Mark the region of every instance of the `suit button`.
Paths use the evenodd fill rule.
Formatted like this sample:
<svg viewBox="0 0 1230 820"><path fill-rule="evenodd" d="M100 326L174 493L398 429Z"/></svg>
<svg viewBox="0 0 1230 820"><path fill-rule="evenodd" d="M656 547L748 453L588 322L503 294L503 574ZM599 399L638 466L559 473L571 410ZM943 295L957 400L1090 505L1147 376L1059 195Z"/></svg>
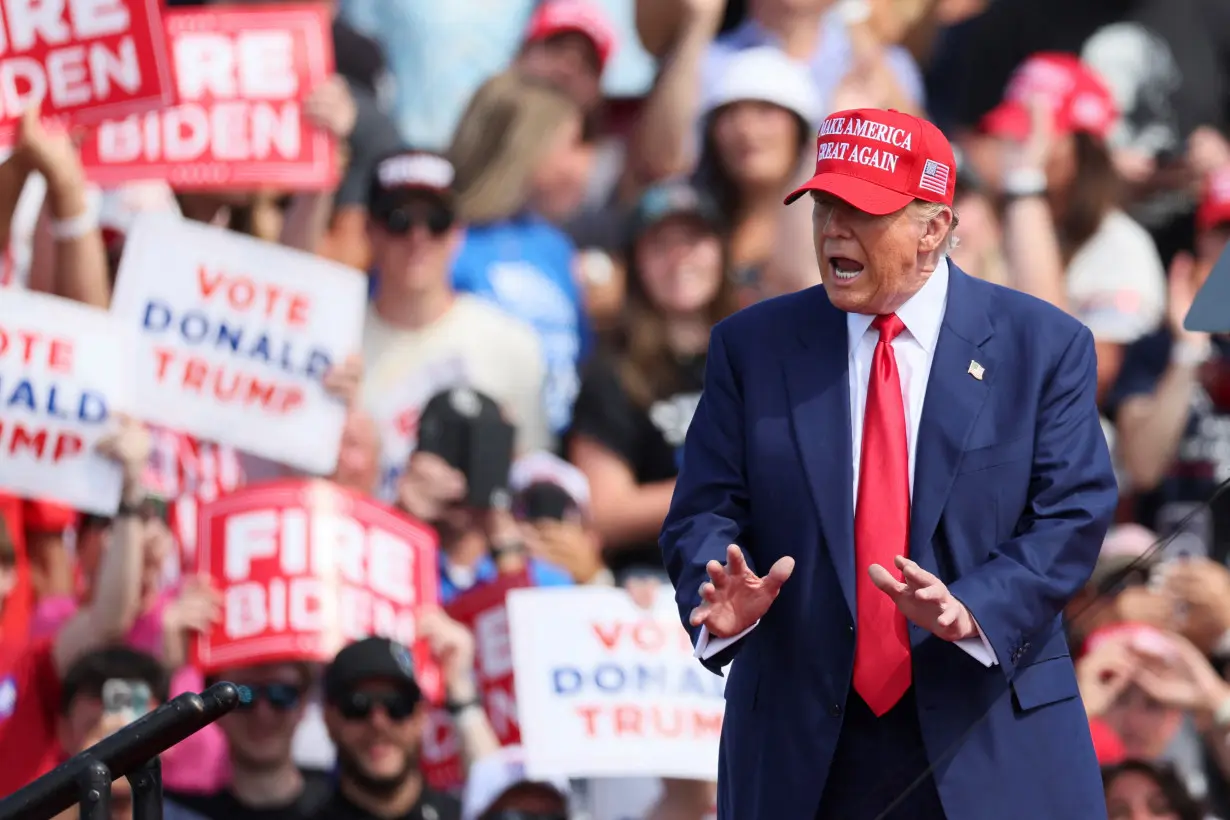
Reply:
<svg viewBox="0 0 1230 820"><path fill-rule="evenodd" d="M843 710L841 705L837 703L832 703L829 708L829 712L830 716L834 717L838 717L842 715Z"/></svg>

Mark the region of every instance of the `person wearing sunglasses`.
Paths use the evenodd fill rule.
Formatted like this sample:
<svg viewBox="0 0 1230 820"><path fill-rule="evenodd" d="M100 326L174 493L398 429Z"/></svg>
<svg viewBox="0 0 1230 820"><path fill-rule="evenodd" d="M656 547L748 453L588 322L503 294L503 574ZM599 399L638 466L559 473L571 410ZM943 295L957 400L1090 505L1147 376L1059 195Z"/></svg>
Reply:
<svg viewBox="0 0 1230 820"><path fill-rule="evenodd" d="M333 783L328 772L299 767L292 756L292 742L304 716L316 672L307 663L277 663L218 670L205 681L207 686L219 681L235 683L241 692L240 707L217 721L226 742L231 779L228 787L204 795L168 791L163 820L302 820L313 815L330 797Z"/></svg>
<svg viewBox="0 0 1230 820"><path fill-rule="evenodd" d="M324 671L325 723L337 751L338 785L331 799L316 815L322 820L460 820L460 802L449 795L430 789L424 782L420 767L423 738L429 709L417 681L410 652L404 645L384 638L367 638L344 647Z"/></svg>
<svg viewBox="0 0 1230 820"><path fill-rule="evenodd" d="M478 296L456 293L452 281L453 262L464 240L464 229L457 217L453 164L442 155L404 148L375 164L368 200L369 230L373 259L373 297L365 323L362 353L366 366L362 406L376 418L384 448L378 497L387 502L395 502L397 482L417 435L417 418L427 398L444 389L462 383L495 399L517 424L518 450L543 448L550 438L542 396L544 365L540 344L534 330Z"/></svg>

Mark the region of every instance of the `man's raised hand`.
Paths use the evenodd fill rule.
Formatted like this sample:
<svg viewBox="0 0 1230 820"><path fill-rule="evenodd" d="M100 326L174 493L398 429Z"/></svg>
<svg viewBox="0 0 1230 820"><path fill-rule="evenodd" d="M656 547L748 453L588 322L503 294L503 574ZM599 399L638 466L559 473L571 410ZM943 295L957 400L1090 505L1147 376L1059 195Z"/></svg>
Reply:
<svg viewBox="0 0 1230 820"><path fill-rule="evenodd" d="M963 604L951 595L942 581L909 559L897 555L894 563L903 575L900 582L887 569L878 564L871 565L868 570L872 580L881 591L888 595L906 618L944 640L955 641L978 636L978 631L973 618Z"/></svg>
<svg viewBox="0 0 1230 820"><path fill-rule="evenodd" d="M704 626L713 637L722 638L734 636L752 626L765 614L794 568L794 559L788 556L778 560L764 577L758 577L749 568L739 547L733 544L728 546L725 566L715 560L709 561L706 568L710 580L703 583L700 588L701 605L692 610L689 621L694 626Z"/></svg>

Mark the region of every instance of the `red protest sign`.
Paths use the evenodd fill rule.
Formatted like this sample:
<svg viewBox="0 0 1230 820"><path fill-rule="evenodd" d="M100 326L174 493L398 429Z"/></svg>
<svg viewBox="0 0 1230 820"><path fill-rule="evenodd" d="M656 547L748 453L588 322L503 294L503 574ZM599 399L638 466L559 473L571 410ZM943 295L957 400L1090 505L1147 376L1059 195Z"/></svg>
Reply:
<svg viewBox="0 0 1230 820"><path fill-rule="evenodd" d="M334 187L338 174L333 137L309 123L302 111L307 95L334 73L330 11L323 5L271 5L174 10L165 14L166 35L173 62L178 105L159 111L102 122L82 147L82 159L90 179L105 187L139 179L160 179L182 189L209 189L275 186L283 189L314 190Z"/></svg>
<svg viewBox="0 0 1230 820"><path fill-rule="evenodd" d="M416 621L421 608L436 606L438 581L436 536L429 528L367 498L323 481L283 481L247 487L200 506L198 513L197 571L211 577L224 598L222 622L194 642L194 663L204 671L280 661L328 661L345 644L374 634L390 638L411 646L419 682L428 697L437 701L441 692L440 673L424 642L417 638Z"/></svg>
<svg viewBox="0 0 1230 820"><path fill-rule="evenodd" d="M4 3L0 35L0 123L13 124L30 105L40 102L42 115L52 117L66 116L77 122L91 122L147 110L173 102L173 87L159 0L21 0Z"/></svg>
<svg viewBox="0 0 1230 820"><path fill-rule="evenodd" d="M475 638L475 675L486 714L501 744L505 746L519 744L521 740L517 719L512 658L505 597L510 590L531 586L528 572L506 575L463 593L444 608L447 614L470 629ZM464 781L459 742L448 714L442 710L429 723L424 746L422 763L425 776L434 789L458 788Z"/></svg>

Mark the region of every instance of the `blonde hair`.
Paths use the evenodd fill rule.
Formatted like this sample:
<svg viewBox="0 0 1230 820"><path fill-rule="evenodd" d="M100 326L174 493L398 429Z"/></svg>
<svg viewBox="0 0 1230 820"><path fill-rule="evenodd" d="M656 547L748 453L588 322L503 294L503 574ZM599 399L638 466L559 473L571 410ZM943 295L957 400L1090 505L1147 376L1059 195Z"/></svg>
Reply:
<svg viewBox="0 0 1230 820"><path fill-rule="evenodd" d="M479 224L501 221L517 214L524 206L529 193L529 182L558 130L571 118L580 116L580 110L572 100L557 90L509 72L487 80L472 97L455 132L449 154L456 171L455 187L458 213L463 222Z"/></svg>

